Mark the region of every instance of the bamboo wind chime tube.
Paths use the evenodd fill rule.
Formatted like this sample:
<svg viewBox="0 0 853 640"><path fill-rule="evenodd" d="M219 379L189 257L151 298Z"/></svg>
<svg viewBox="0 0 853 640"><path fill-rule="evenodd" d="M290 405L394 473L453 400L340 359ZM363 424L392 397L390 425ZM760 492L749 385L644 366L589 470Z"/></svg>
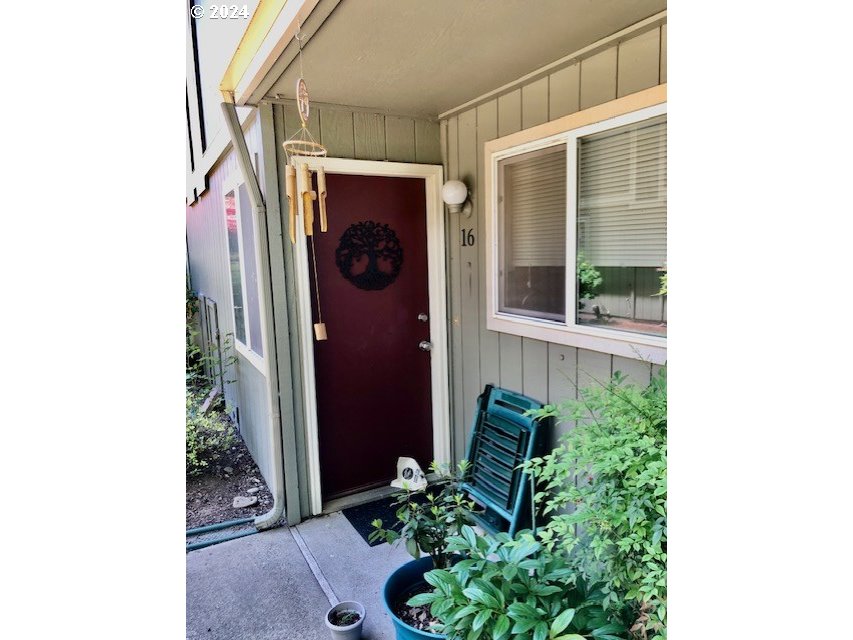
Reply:
<svg viewBox="0 0 853 640"><path fill-rule="evenodd" d="M302 176L303 187L302 196L303 201L305 236L313 236L313 231L314 217L313 202L316 198L316 192L312 190L311 177L311 173L307 164L301 164L300 169Z"/></svg>
<svg viewBox="0 0 853 640"><path fill-rule="evenodd" d="M328 225L326 203L326 197L327 193L325 172L322 166L317 169L317 185L318 201L320 217L320 231L324 233L328 231Z"/></svg>
<svg viewBox="0 0 853 640"><path fill-rule="evenodd" d="M288 164L286 167L286 193L289 203L289 230L291 243L295 245L296 241L296 232L297 202L297 184L295 167Z"/></svg>

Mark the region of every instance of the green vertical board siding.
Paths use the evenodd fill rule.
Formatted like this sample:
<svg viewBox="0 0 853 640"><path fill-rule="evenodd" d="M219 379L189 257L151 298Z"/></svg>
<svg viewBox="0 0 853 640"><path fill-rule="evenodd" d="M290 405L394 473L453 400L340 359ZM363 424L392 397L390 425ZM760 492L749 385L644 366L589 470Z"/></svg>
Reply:
<svg viewBox="0 0 853 640"><path fill-rule="evenodd" d="M660 72L660 29L656 28L621 43L618 48L618 68L617 91L618 97L626 95L657 85L659 80Z"/></svg>
<svg viewBox="0 0 853 640"><path fill-rule="evenodd" d="M614 46L604 50L588 58L582 60L580 76L581 89L580 96L580 108L585 109L612 100L616 98L617 74L617 47Z"/></svg>
<svg viewBox="0 0 853 640"><path fill-rule="evenodd" d="M578 349L578 387L582 390L589 387L598 387L610 381L612 356L609 354L581 349Z"/></svg>
<svg viewBox="0 0 853 640"><path fill-rule="evenodd" d="M239 170L235 152L231 149L207 176L208 187L195 204L186 210L187 258L192 276L192 289L217 303L219 326L223 343L229 335L233 342L234 326L233 302L230 279L229 260L225 238L224 195L223 183L231 175ZM245 361L233 347L224 354L224 358L235 357L236 362L225 368L224 379L237 381L225 384L224 398L227 405L239 411L242 433L248 448L267 481L271 480L271 445L267 407L268 397L268 384L265 376ZM244 131L249 152L261 174L262 186L265 163L262 158L260 117L256 117Z"/></svg>
<svg viewBox="0 0 853 640"><path fill-rule="evenodd" d="M460 231L460 215L447 215L446 220L448 255L448 286L450 294L450 309L451 325L450 338L452 359L451 394L453 405L451 414L453 425L453 444L454 458L458 459L464 451L469 417L463 412L466 405L463 395L465 359L463 353L462 330L461 247L458 241ZM458 118L452 118L447 123L447 168L446 179L459 179L459 169Z"/></svg>
<svg viewBox="0 0 853 640"><path fill-rule="evenodd" d="M271 436L269 432L268 397L268 386L266 377L245 359L241 354L237 354L237 380L236 385L238 389L240 424L240 432L253 458L265 479L272 478L272 447Z"/></svg>
<svg viewBox="0 0 853 640"><path fill-rule="evenodd" d="M522 88L522 128L524 129L544 123L548 121L549 99L548 77L547 76L526 85Z"/></svg>
<svg viewBox="0 0 853 640"><path fill-rule="evenodd" d="M620 371L626 378L626 382L642 387L647 386L651 378L651 364L644 361L613 355L612 368L613 372Z"/></svg>
<svg viewBox="0 0 853 640"><path fill-rule="evenodd" d="M439 128L439 123L420 119L415 121L415 146L416 162L426 164L441 164L442 161Z"/></svg>
<svg viewBox="0 0 853 640"><path fill-rule="evenodd" d="M552 404L576 398L578 348L571 346L548 343L548 393L547 402Z"/></svg>
<svg viewBox="0 0 853 640"><path fill-rule="evenodd" d="M523 386L521 337L503 334L500 337L500 352L501 386L521 393ZM518 89L498 98L498 135L502 136L517 132L522 129L522 113L521 90Z"/></svg>
<svg viewBox="0 0 853 640"><path fill-rule="evenodd" d="M579 111L580 87L580 65L576 63L552 73L549 82L549 116L551 120Z"/></svg>
<svg viewBox="0 0 853 640"><path fill-rule="evenodd" d="M385 121L386 143L386 160L405 162L416 162L415 143L415 121L411 118L391 116L386 116Z"/></svg>
<svg viewBox="0 0 853 640"><path fill-rule="evenodd" d="M470 367L479 368L480 386L492 383L553 403L575 398L577 385L583 387L595 384L593 377L606 384L614 369L619 369L632 381L648 381L651 370L660 369L638 359L623 357L486 330L486 298L485 227L491 213L485 210L484 171L489 170L483 148L485 142L616 98L622 95L665 81L666 25L622 42L622 50L613 45L468 110L442 120L442 150L448 179L466 174L470 116L469 112L476 111L476 172L468 185L474 193L476 222L469 223L454 216L448 218L448 276L452 354L451 369L455 382L460 375L466 381L461 392L454 381L452 397L454 421L459 411L458 402L469 408ZM586 304L604 303L613 310L627 311L634 292L649 286L627 270L613 270L609 280L621 282L619 294L594 300ZM470 296L465 249L459 250L458 229L471 227L478 230L478 289L476 297ZM474 299L479 307L478 353L473 353L468 324ZM573 425L564 424L557 427L552 437L553 443ZM657 56L661 70L652 78ZM661 305L665 315L665 300L653 303Z"/></svg>
<svg viewBox="0 0 853 640"><path fill-rule="evenodd" d="M522 338L522 390L524 394L541 402L546 402L548 395L548 343L530 338Z"/></svg>
<svg viewBox="0 0 853 640"><path fill-rule="evenodd" d="M501 333L499 338L500 344L500 366L501 370L500 379L500 386L509 390L523 393L522 345L522 338L509 334Z"/></svg>
<svg viewBox="0 0 853 640"><path fill-rule="evenodd" d="M354 144L355 158L369 160L385 160L385 124L383 115L371 113L354 113Z"/></svg>
<svg viewBox="0 0 853 640"><path fill-rule="evenodd" d="M486 330L486 318L487 312L486 301L485 262L485 238L486 214L485 210L484 147L485 142L497 138L497 100L492 100L477 107L477 174L475 208L479 233L477 237L477 259L481 266L480 275L481 284L478 289L478 302L481 310L480 319L480 386L484 388L486 384L500 385L500 342L498 332Z"/></svg>
<svg viewBox="0 0 853 640"><path fill-rule="evenodd" d="M461 214L452 214L458 220L459 230L452 241L460 246L459 255L461 302L460 310L463 354L463 379L462 394L463 416L472 416L476 406L476 398L482 390L480 386L479 356L480 350L480 309L478 297L479 287L479 266L477 240L481 235L477 217L473 215L469 218ZM458 177L469 187L477 184L477 167L476 134L477 127L476 110L472 109L460 114L458 121ZM463 230L466 235L471 234L475 239L473 246L468 243L468 238L463 244L462 239Z"/></svg>
<svg viewBox="0 0 853 640"><path fill-rule="evenodd" d="M664 306L665 296L660 296L656 295L660 289L661 285L660 278L663 273L647 269L635 269L636 273L636 307L635 311L636 317L644 319L652 319L663 322L664 318Z"/></svg>
<svg viewBox="0 0 853 640"><path fill-rule="evenodd" d="M289 326L287 311L287 283L285 275L284 242L289 240L286 216L282 216L282 199L286 210L287 204L279 178L278 156L285 154L279 143L282 133L282 120L277 106L262 104L259 109L261 118L263 153L265 158L277 160L266 162L264 166L268 227L268 235L272 297L273 328L275 337L274 361L278 392L278 409L280 416L285 489L286 519L292 524L300 522L299 497L299 484L295 427L293 390L299 386L294 384L291 368L292 354L290 347Z"/></svg>
<svg viewBox="0 0 853 640"><path fill-rule="evenodd" d="M286 196L284 167L286 163L286 155L281 145L289 136L287 132L287 123L298 117L295 108L286 105L276 107L274 112L275 122L277 162L279 177L280 214L282 218L282 227L284 231L280 247L275 248L282 252L285 274L285 309L275 308L276 326L280 323L293 328L289 333L289 342L290 360L286 364L290 369L290 378L292 382L293 421L290 425L283 423L283 430L290 426L296 449L296 470L299 500L298 510L290 503L287 507L289 522L295 522L290 516L295 510L300 518L310 515L309 507L307 459L305 437L302 386L301 354L297 329L299 320L296 301L293 247L290 243L288 225L288 200ZM293 474L292 466L285 466L285 478Z"/></svg>
<svg viewBox="0 0 853 640"><path fill-rule="evenodd" d="M287 104L282 107L282 112L284 128L285 140L290 138L296 134L301 128L301 121L298 110L295 104ZM315 136L320 134L319 132L315 132Z"/></svg>
<svg viewBox="0 0 853 640"><path fill-rule="evenodd" d="M577 380L577 360L578 348L548 343L548 395L547 402L551 404L558 404L568 400L574 400L577 396L576 390ZM567 421L556 425L551 437L551 446L556 446L559 437L568 431L573 427L573 422Z"/></svg>
<svg viewBox="0 0 853 640"><path fill-rule="evenodd" d="M608 313L615 316L632 318L634 309L636 285L635 278L636 270L616 267L599 267L598 270L607 286L608 294L597 294L594 298L582 301L587 310L598 304L603 313Z"/></svg>
<svg viewBox="0 0 853 640"><path fill-rule="evenodd" d="M354 145L353 115L352 111L328 108L320 108L318 117L321 142L326 148L328 157L353 158L355 154Z"/></svg>
<svg viewBox="0 0 853 640"><path fill-rule="evenodd" d="M498 136L500 137L521 130L521 90L517 89L498 98Z"/></svg>

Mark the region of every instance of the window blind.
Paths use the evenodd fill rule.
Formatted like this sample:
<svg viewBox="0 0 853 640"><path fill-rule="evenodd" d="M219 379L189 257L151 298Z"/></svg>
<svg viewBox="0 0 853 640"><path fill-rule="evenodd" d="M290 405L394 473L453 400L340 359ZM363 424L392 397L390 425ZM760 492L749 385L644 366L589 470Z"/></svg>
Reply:
<svg viewBox="0 0 853 640"><path fill-rule="evenodd" d="M666 265L666 157L666 121L664 115L643 122L580 139L578 143L578 249L590 264L605 267L662 267Z"/></svg>
<svg viewBox="0 0 853 640"><path fill-rule="evenodd" d="M504 248L508 266L517 267L564 266L566 250L566 149L564 144L554 148L527 153L504 162L503 173L505 205L505 230L509 241Z"/></svg>

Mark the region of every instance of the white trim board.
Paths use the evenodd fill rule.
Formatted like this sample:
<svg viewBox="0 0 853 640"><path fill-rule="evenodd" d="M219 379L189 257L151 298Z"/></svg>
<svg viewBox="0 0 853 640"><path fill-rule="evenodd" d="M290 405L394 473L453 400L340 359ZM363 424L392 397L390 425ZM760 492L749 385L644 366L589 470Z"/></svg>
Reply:
<svg viewBox="0 0 853 640"><path fill-rule="evenodd" d="M266 343L266 297L259 280L257 293L258 297L261 347L264 356L260 355L238 339L236 332L236 323L230 265L230 252L225 205L225 196L233 190L235 197L241 285L244 305L244 329L248 343L250 340L250 330L249 315L246 301L248 294L245 264L246 258L242 225L242 218L245 214L250 216L253 228L253 237L256 273L261 273L259 223L256 210L251 201L251 195L247 197L248 202L243 203L238 190L241 185L246 185L247 196L250 190L243 177L242 172L238 169L229 173L223 181L221 197L223 240L225 248L226 264L226 280L228 284L229 300L228 300L233 326L233 344L235 351L263 375L268 378L269 358L265 357L269 347Z"/></svg>
<svg viewBox="0 0 853 640"><path fill-rule="evenodd" d="M307 163L312 171L322 166L327 173L353 175L421 178L425 180L430 331L430 339L434 348L430 351L431 365L433 434L433 457L440 462L450 463L449 367L447 327L445 252L445 223L441 192L443 181L443 167L434 165L327 158L293 157L290 162L295 166ZM298 311L298 321L305 410L305 433L311 515L319 515L323 510L321 490L315 368L313 346L314 339L308 257L304 224L297 224L297 238L294 263ZM297 171L297 193L303 190L301 172ZM297 198L300 216L304 216L302 198Z"/></svg>

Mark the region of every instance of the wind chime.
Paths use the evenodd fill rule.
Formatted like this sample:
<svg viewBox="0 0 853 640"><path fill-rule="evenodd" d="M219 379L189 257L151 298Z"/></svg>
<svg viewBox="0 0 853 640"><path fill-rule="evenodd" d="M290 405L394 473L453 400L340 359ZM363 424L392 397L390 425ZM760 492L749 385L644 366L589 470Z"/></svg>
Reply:
<svg viewBox="0 0 853 640"><path fill-rule="evenodd" d="M282 144L286 154L286 192L289 202L289 228L291 244L296 244L298 208L297 198L301 199L303 206L303 222L305 236L310 239L318 320L314 325L315 337L318 341L327 340L326 327L322 320L314 238L314 201L318 199L320 223L320 231L324 233L328 231L326 201L326 183L324 167L317 167L317 191L313 190L311 171L307 163L301 163L298 168L301 179L301 193L297 186L297 168L291 162L291 157L324 157L328 154L326 148L314 139L307 127L310 109L308 90L304 78L302 62L302 39L301 28L298 23L295 37L299 46L299 63L300 75L296 84L296 97L301 126L297 132Z"/></svg>

